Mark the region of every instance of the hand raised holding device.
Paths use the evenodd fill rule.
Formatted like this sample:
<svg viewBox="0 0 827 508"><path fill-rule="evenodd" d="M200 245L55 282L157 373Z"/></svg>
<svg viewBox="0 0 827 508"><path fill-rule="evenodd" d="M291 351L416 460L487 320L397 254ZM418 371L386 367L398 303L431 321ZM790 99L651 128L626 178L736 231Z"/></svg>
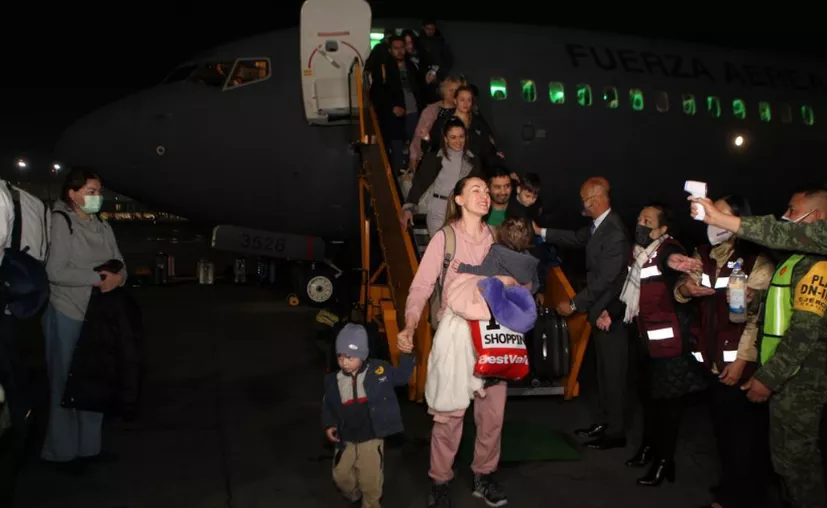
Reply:
<svg viewBox="0 0 827 508"><path fill-rule="evenodd" d="M684 190L690 194L695 198L705 198L707 195L707 184L704 182L687 180L685 183ZM699 221L703 221L705 214L705 208L694 203L691 205L694 212L695 212L694 219Z"/></svg>

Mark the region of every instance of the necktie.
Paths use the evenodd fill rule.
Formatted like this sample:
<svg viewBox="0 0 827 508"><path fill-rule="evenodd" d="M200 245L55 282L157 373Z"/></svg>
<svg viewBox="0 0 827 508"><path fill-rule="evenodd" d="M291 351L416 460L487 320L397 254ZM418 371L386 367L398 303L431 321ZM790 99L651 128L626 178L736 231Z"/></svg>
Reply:
<svg viewBox="0 0 827 508"><path fill-rule="evenodd" d="M596 224L593 222L590 228L590 233L592 234L594 233L596 228Z"/></svg>

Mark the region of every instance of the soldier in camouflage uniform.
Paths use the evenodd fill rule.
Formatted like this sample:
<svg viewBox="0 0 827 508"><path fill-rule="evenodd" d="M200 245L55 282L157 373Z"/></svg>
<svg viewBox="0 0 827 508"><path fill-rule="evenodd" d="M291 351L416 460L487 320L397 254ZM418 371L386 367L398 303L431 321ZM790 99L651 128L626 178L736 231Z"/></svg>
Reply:
<svg viewBox="0 0 827 508"><path fill-rule="evenodd" d="M772 249L787 250L808 253L827 255L827 221L823 220L812 222L799 222L807 217L802 216L795 222L787 220L781 222L771 215L764 216L744 217L731 216L722 214L708 198L694 198L690 196L689 200L703 205L706 212L703 222L734 232L739 237ZM696 215L693 209L692 216Z"/></svg>
<svg viewBox="0 0 827 508"><path fill-rule="evenodd" d="M703 220L737 232L741 236L774 248L805 247L778 266L765 304L766 312L761 348L761 368L742 387L753 402L770 401L770 443L774 467L783 480L786 488L785 495L793 506L805 508L827 507L822 460L819 450L819 425L827 396L827 256L801 253L804 249L824 252L824 229L827 218L827 188L814 188L794 195L785 218L791 225L775 224L767 218L742 219L739 224L731 224L703 200L698 200L710 214ZM784 235L784 229L794 227L798 230Z"/></svg>

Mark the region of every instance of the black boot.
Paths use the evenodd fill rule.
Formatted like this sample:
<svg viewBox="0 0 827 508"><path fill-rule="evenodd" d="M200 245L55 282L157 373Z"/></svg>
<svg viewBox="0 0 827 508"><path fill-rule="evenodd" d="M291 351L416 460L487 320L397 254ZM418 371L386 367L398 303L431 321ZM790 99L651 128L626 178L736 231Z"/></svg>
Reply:
<svg viewBox="0 0 827 508"><path fill-rule="evenodd" d="M653 456L653 451L651 446L647 445L642 445L638 450L634 456L625 462L626 467L635 467L637 468L644 467L652 460Z"/></svg>
<svg viewBox="0 0 827 508"><path fill-rule="evenodd" d="M671 483L674 483L675 479L675 465L673 459L660 459L653 462L647 474L643 477L637 480L638 485L645 486L659 486L663 481L665 479Z"/></svg>

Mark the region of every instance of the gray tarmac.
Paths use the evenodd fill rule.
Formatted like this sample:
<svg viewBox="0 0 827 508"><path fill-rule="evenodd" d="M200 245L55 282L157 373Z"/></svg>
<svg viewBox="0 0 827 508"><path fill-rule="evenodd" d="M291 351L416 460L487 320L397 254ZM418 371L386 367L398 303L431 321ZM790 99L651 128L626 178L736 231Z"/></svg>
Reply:
<svg viewBox="0 0 827 508"><path fill-rule="evenodd" d="M323 371L315 338L315 308L290 307L271 291L253 287L180 285L134 289L143 309L146 327L146 376L141 417L131 424L116 420L105 422L104 447L120 456L118 462L97 465L80 477L54 471L37 460L37 448L32 450L19 480L16 506L30 508L82 507L99 508L180 507L203 508L348 507L333 486L330 473L332 451L325 443L320 424ZM634 482L644 471L625 467L622 463L635 452L640 435L640 413L635 411L635 426L626 449L599 451L585 449L579 462L537 462L503 466L499 474L514 507L698 507L710 502L708 488L717 482L718 466L707 408L699 403L687 409L677 453L677 482L654 488L639 487ZM394 508L425 507L429 482L427 475L429 422L424 405L403 401L406 434L387 443L384 506ZM541 421L570 434L573 429L590 424L584 396L566 402L558 397L511 398L508 403L505 419ZM485 503L470 496L468 464L458 464L453 490L454 507L485 507Z"/></svg>

